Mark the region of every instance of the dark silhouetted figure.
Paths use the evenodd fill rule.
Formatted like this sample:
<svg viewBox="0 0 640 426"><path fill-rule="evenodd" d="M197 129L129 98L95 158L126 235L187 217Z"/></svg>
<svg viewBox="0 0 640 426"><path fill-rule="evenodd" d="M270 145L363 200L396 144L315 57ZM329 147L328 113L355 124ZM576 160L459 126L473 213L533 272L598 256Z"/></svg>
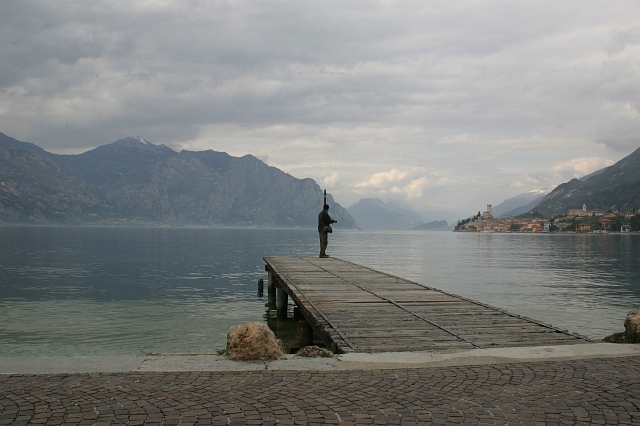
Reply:
<svg viewBox="0 0 640 426"><path fill-rule="evenodd" d="M326 258L330 257L326 254L326 250L328 243L328 233L332 232L331 223L337 223L337 220L330 217L328 213L329 209L329 205L325 203L323 211L319 214L318 219L318 228L320 239L320 258Z"/></svg>

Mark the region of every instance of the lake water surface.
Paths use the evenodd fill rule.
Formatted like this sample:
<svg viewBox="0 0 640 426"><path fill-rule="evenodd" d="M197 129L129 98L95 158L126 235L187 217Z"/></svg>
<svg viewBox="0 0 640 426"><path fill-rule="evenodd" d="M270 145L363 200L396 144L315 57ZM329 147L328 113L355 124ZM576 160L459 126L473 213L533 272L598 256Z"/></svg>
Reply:
<svg viewBox="0 0 640 426"><path fill-rule="evenodd" d="M249 321L265 321L265 299L256 297L257 279L266 277L262 256L317 256L319 239L316 230L291 230L167 228L29 227L0 227L0 356L105 355L133 355L148 352L210 352L226 346L226 333L231 325ZM345 231L337 229L330 236L328 254L503 308L597 339L621 329L627 311L640 308L640 235L571 235Z"/></svg>

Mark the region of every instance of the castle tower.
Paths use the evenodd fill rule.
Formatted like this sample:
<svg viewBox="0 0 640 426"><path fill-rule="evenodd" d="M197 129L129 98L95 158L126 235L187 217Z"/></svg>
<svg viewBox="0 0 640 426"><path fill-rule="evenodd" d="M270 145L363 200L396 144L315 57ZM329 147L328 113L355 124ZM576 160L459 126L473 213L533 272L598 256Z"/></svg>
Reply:
<svg viewBox="0 0 640 426"><path fill-rule="evenodd" d="M583 205L582 211L583 210L585 212L587 211L587 207L585 202Z"/></svg>
<svg viewBox="0 0 640 426"><path fill-rule="evenodd" d="M483 219L487 220L491 220L493 219L492 210L492 205L488 204L487 206L487 210L484 212L483 213Z"/></svg>

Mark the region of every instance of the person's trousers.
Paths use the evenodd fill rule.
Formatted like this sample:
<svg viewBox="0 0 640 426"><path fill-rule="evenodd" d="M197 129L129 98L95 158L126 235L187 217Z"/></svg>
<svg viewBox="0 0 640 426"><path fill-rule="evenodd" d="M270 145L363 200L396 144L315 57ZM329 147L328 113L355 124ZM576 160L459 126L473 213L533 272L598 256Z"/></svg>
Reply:
<svg viewBox="0 0 640 426"><path fill-rule="evenodd" d="M319 232L320 240L320 256L326 255L326 253L325 253L328 243L328 234L325 232L321 231Z"/></svg>

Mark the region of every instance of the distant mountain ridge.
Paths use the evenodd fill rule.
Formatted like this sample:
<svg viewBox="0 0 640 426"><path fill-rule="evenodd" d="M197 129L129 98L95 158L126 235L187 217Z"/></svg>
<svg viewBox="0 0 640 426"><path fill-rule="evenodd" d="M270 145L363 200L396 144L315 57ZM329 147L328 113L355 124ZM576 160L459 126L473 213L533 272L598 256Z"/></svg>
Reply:
<svg viewBox="0 0 640 426"><path fill-rule="evenodd" d="M537 207L545 198L549 194L557 187L555 185L547 188L533 190L510 198L498 205L493 207L493 213L494 217L498 218L515 217L535 210ZM602 168L580 178L578 178L579 181L584 182L603 173L607 168Z"/></svg>
<svg viewBox="0 0 640 426"><path fill-rule="evenodd" d="M318 214L322 207L323 192L313 179L298 179L249 155L234 157L223 152L207 151L194 152L184 150L178 153L163 145L156 145L138 137L125 138L78 155L60 155L47 152L36 145L16 140L0 133L0 223L141 224L252 226L269 227L316 227ZM355 228L356 224L350 214L327 193L327 201L331 206L331 215L338 219L338 227Z"/></svg>
<svg viewBox="0 0 640 426"><path fill-rule="evenodd" d="M508 199L498 205L493 207L493 215L497 218L515 216L529 211L529 209L538 205L539 203L554 188L548 188L544 189L539 189L527 192Z"/></svg>
<svg viewBox="0 0 640 426"><path fill-rule="evenodd" d="M411 230L424 231L451 231L452 229L448 224L446 220L442 220L440 221L433 221L416 226Z"/></svg>
<svg viewBox="0 0 640 426"><path fill-rule="evenodd" d="M610 209L617 209L628 211L640 207L640 148L613 165L606 168L596 175L592 174L585 180L573 179L557 187L540 202L534 209L541 214L548 217L554 214L564 214L570 209L579 209L586 203L589 210L595 210L606 211Z"/></svg>
<svg viewBox="0 0 640 426"><path fill-rule="evenodd" d="M582 182L586 181L592 177L596 176L602 173L606 170L606 166L605 168L600 169L593 172L587 175L580 178L577 179Z"/></svg>
<svg viewBox="0 0 640 426"><path fill-rule="evenodd" d="M362 229L395 230L406 229L410 229L424 222L419 214L393 201L385 202L379 199L373 198L363 198L346 209L351 214Z"/></svg>

